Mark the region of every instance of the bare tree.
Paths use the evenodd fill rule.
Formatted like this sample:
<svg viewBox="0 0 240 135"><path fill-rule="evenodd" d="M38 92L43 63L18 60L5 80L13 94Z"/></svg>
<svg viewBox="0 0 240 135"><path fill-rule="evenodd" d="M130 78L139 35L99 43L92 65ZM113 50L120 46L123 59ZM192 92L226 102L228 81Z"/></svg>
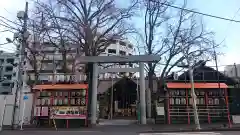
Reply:
<svg viewBox="0 0 240 135"><path fill-rule="evenodd" d="M161 71L160 78L163 79L180 63L187 58L182 54L182 46L184 45L185 48L191 48L188 53L194 54L200 51L203 53L198 53L200 57L205 54L209 54L208 52L212 47L208 46L212 43L213 37L213 33L205 30L201 20L193 13L184 11L186 4L186 0L185 0L181 10L173 10L166 5L173 4L173 1L163 0L147 0L142 0L142 5L145 10L143 14L144 20L144 30L138 35L143 44L139 46L141 52L150 55L160 55L163 59L158 63L148 63L146 67L148 74L149 87L150 91L148 92L153 92L153 84L154 76L156 76L156 67L161 66ZM150 108L147 110L150 111ZM152 96L148 96L149 98ZM147 115L150 116L150 114Z"/></svg>
<svg viewBox="0 0 240 135"><path fill-rule="evenodd" d="M168 31L167 38L164 39L166 44L169 49L169 52L166 58L166 65L163 69L163 71L161 77L164 77L164 73L166 76L171 70L171 69L175 67L181 63L184 63L185 60L187 64L187 68L189 69L189 75L191 82L192 85L191 90L191 94L193 101L194 118L195 118L196 129L200 129L200 127L197 110L196 101L196 96L193 83L194 83L193 76L193 70L196 63L200 60L207 61L205 60L210 60L212 57L213 51L213 47L218 47L214 44L213 37L213 33L205 30L201 20L197 20L197 16L193 13L184 10L186 4L186 0L183 6L183 9L178 12L178 19L176 25L171 25L173 24L168 25ZM173 64L170 63L173 61Z"/></svg>
<svg viewBox="0 0 240 135"><path fill-rule="evenodd" d="M145 9L144 20L144 40L146 49L146 53L149 55L164 54L166 51L163 44L159 46L159 41L158 36L155 35L160 34L159 33L158 29L162 26L161 25L168 20L168 18L166 15L166 11L168 7L163 5L164 3L168 3L169 2L165 0L157 1L146 1L144 0ZM148 71L149 83L149 87L152 92L153 89L153 79L152 79L155 73L155 71L156 63L148 63Z"/></svg>
<svg viewBox="0 0 240 135"><path fill-rule="evenodd" d="M77 57L81 56L82 54L86 56L97 56L102 52L112 43L116 40L125 38L124 37L127 33L132 32L131 25L128 25L127 19L133 16L133 10L137 2L129 3L129 7L120 7L118 3L117 5L115 0L81 0L83 1L67 0L62 1L58 0L53 1L36 1L36 8L41 10L44 16L48 16L48 19L52 20L48 27L48 29L57 30L57 32L53 33L59 37L64 37L67 41L71 41L71 43L76 45L78 50ZM92 70L89 64L86 67L87 73ZM66 43L60 44L62 45ZM90 76L87 77L91 78Z"/></svg>
<svg viewBox="0 0 240 135"><path fill-rule="evenodd" d="M160 63L153 64L149 63L147 68L149 80L149 87L152 91L152 78L155 74L155 68L160 65L162 66L162 70L159 78L163 78L170 73L170 71L186 58L181 54L182 52L181 48L183 43L190 48L194 48L194 46L201 44L202 48L207 47L209 48L202 51L210 50L209 46L212 42L213 37L213 33L205 30L201 20L198 20L197 16L191 12L187 12L183 10L179 10L175 16L166 5L171 4L171 2L165 0L159 1L152 0L148 1L144 1L145 7L145 11L144 15L145 21L144 25L145 31L144 29L144 34L140 34L140 38L143 42L140 51L144 51L141 49L144 49L145 54L153 55L157 54L162 56L162 59ZM196 52L197 50L190 49L190 52ZM183 9L186 4L186 0L182 7Z"/></svg>
<svg viewBox="0 0 240 135"><path fill-rule="evenodd" d="M166 0L155 1L149 0L142 0L141 3L143 6L145 10L144 13L144 34L140 34L143 41L145 53L149 55L158 55L162 53L162 54L166 51L163 45L159 45L159 36L156 35L159 34L159 29L163 23L167 21L168 19L168 17L166 17L166 11L168 8L168 7L163 5L163 3L168 3L168 1ZM156 63L148 63L147 66L148 77L149 85L149 89L147 92L147 100L148 104L147 107L148 117L151 117L151 93L153 90L153 77L155 74L155 69L157 65Z"/></svg>
<svg viewBox="0 0 240 135"><path fill-rule="evenodd" d="M39 27L38 28L38 23L35 22L35 20L30 20L29 23L29 31L31 34L31 35L28 40L28 42L25 49L26 54L25 55L25 63L29 69L27 69L27 71L28 79L27 84L31 87L35 85L39 82L39 77L41 72L44 67L44 62L42 62L48 58L46 56L43 52L42 54L44 48L43 44L44 42L44 38L46 33Z"/></svg>
<svg viewBox="0 0 240 135"><path fill-rule="evenodd" d="M123 6L115 0L37 0L36 3L35 9L40 10L45 18L49 19L47 26L47 31L51 31L50 37L56 39L60 42L60 46L67 45L67 44L61 41L66 41L71 44L74 45L77 51L75 58L74 66L79 65L79 61L76 59L83 55L88 56L97 56L106 50L106 48L117 40L120 40L126 38L126 34L133 32L133 27L128 21L134 14L134 8L138 2L137 0L133 0L129 2ZM91 101L91 91L93 65L90 63L84 67L86 73L89 86L89 101ZM63 46L64 50L67 49ZM55 42L54 40L51 41ZM91 104L91 102L88 103Z"/></svg>
<svg viewBox="0 0 240 135"><path fill-rule="evenodd" d="M181 42L181 51L183 59L181 62L185 68L188 68L189 75L191 86L191 94L193 102L192 107L193 105L194 119L196 125L196 129L201 129L199 120L198 115L197 107L196 103L197 99L195 92L194 83L194 77L193 73L194 69L207 61L212 60L210 59L214 58L214 48L217 47L213 40L204 40L200 42L196 40L195 42L190 41L185 39L190 36L186 36L190 34L184 34L179 38L179 42ZM194 22L193 20L192 25L196 24Z"/></svg>

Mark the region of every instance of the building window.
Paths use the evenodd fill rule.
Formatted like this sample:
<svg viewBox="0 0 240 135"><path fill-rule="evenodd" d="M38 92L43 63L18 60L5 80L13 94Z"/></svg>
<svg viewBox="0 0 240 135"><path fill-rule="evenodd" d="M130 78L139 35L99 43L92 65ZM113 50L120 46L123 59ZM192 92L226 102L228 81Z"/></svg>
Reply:
<svg viewBox="0 0 240 135"><path fill-rule="evenodd" d="M122 76L123 76L127 73L125 72L120 72L119 74Z"/></svg>
<svg viewBox="0 0 240 135"><path fill-rule="evenodd" d="M5 69L6 72L11 72L13 69L13 67L9 66L8 65Z"/></svg>
<svg viewBox="0 0 240 135"><path fill-rule="evenodd" d="M52 50L46 50L42 52L52 54L56 53L55 52L55 50L51 51Z"/></svg>
<svg viewBox="0 0 240 135"><path fill-rule="evenodd" d="M111 53L116 54L116 50L114 49L108 49L108 53Z"/></svg>
<svg viewBox="0 0 240 135"><path fill-rule="evenodd" d="M76 53L76 50L69 50L68 53Z"/></svg>
<svg viewBox="0 0 240 135"><path fill-rule="evenodd" d="M0 59L0 64L3 63L4 63L4 59Z"/></svg>
<svg viewBox="0 0 240 135"><path fill-rule="evenodd" d="M122 41L119 41L119 44L123 46L126 46L126 43Z"/></svg>
<svg viewBox="0 0 240 135"><path fill-rule="evenodd" d="M131 50L133 47L130 43L128 46Z"/></svg>
<svg viewBox="0 0 240 135"><path fill-rule="evenodd" d="M41 63L52 63L54 61L52 60L41 60Z"/></svg>
<svg viewBox="0 0 240 135"><path fill-rule="evenodd" d="M119 62L119 65L126 65L126 63L124 62Z"/></svg>
<svg viewBox="0 0 240 135"><path fill-rule="evenodd" d="M126 52L125 51L121 51L120 49L119 54L122 55L126 55Z"/></svg>
<svg viewBox="0 0 240 135"><path fill-rule="evenodd" d="M133 67L133 63L129 63L129 67Z"/></svg>
<svg viewBox="0 0 240 135"><path fill-rule="evenodd" d="M2 83L2 86L10 87L11 85L11 83Z"/></svg>
<svg viewBox="0 0 240 135"><path fill-rule="evenodd" d="M12 76L10 75L4 75L4 78L8 79L6 80L11 80L12 78Z"/></svg>
<svg viewBox="0 0 240 135"><path fill-rule="evenodd" d="M14 59L10 58L12 59L8 59L6 60L8 64L9 63L14 64Z"/></svg>
<svg viewBox="0 0 240 135"><path fill-rule="evenodd" d="M117 40L112 40L111 42L112 44L116 44L117 42Z"/></svg>

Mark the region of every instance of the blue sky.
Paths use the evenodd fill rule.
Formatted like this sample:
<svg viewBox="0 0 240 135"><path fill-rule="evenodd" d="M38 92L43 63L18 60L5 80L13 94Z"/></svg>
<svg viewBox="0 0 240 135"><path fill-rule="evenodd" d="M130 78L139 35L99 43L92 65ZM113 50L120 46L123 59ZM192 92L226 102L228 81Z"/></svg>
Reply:
<svg viewBox="0 0 240 135"><path fill-rule="evenodd" d="M217 19L208 17L203 17L204 22L207 28L207 29L211 30L215 32L215 37L217 42L219 43L226 39L224 43L222 43L226 46L219 50L220 51L226 53L222 56L218 57L219 65L223 65L236 63L240 63L240 51L239 53L240 45L239 31L240 29L240 23L236 23ZM235 20L240 20L240 11L238 11L240 7L240 1L238 0L190 0L188 3L188 7L196 10L201 12L232 19L234 17ZM220 69L223 69L223 66L220 66ZM211 65L215 65L212 62Z"/></svg>
<svg viewBox="0 0 240 135"><path fill-rule="evenodd" d="M206 28L210 30L215 32L216 40L219 44L225 37L226 39L224 43L225 47L221 48L220 52L224 52L224 56L222 56L218 57L219 61L219 65L224 65L236 63L240 63L240 38L238 38L240 34L239 35L240 27L240 23L236 23L207 17L203 17L203 19L205 23ZM240 10L236 15L236 13L240 7L240 1L238 0L188 0L188 8L205 13L228 18L233 18L233 16L235 16L234 20L240 20ZM26 0L3 0L5 1L1 1L0 8L0 16L4 16L10 19L15 19L17 11L22 10L24 10L24 8ZM4 38L9 37L11 38L13 35L10 33L0 33L0 44L5 42ZM0 47L0 49L4 49L3 50L12 52L15 46L11 45L5 45ZM181 5L177 3L182 3L183 0L176 0L177 2L176 4L180 6ZM223 69L223 66L220 66L220 69ZM210 63L210 65L214 65L214 63ZM0 29L1 31L1 27L0 25Z"/></svg>

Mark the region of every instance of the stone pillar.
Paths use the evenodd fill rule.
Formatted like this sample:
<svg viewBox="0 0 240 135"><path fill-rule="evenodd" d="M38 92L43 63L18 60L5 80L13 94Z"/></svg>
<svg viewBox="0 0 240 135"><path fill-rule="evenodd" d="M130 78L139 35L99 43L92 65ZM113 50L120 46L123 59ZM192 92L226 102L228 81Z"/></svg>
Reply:
<svg viewBox="0 0 240 135"><path fill-rule="evenodd" d="M144 69L144 63L142 62L140 62L140 109L141 121L140 119L141 124L146 124L146 101L145 97L146 99L145 95L146 97L145 91L146 87L145 89L145 84Z"/></svg>
<svg viewBox="0 0 240 135"><path fill-rule="evenodd" d="M150 89L147 89L147 93L146 91L147 97L147 117L150 118L151 118L151 105L152 107L151 102L151 93Z"/></svg>
<svg viewBox="0 0 240 135"><path fill-rule="evenodd" d="M92 95L91 110L91 124L94 125L96 124L97 116L97 94L98 78L98 65L97 63L93 63L93 71L92 86Z"/></svg>

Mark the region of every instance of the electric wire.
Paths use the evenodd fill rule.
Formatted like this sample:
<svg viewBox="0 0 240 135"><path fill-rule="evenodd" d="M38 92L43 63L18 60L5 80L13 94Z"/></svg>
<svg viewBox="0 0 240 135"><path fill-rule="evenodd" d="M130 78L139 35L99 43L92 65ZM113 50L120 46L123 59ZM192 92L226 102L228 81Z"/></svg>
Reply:
<svg viewBox="0 0 240 135"><path fill-rule="evenodd" d="M209 14L200 12L193 10L189 9L176 6L165 3L160 3L160 4L170 7L177 9L183 10L194 13L205 16L213 18L222 20L229 21L237 23L240 23L240 20L236 20L228 18L226 18L219 16Z"/></svg>
<svg viewBox="0 0 240 135"><path fill-rule="evenodd" d="M229 34L228 35L229 26L233 23L231 22L230 22L227 27L225 31L225 35L223 39L219 44L220 45L225 41ZM232 18L232 20L234 20L240 10L240 8L237 9L239 10L237 10Z"/></svg>
<svg viewBox="0 0 240 135"><path fill-rule="evenodd" d="M209 14L200 12L185 8L180 7L173 5L172 5L165 3L160 3L163 5L177 9L182 10L183 10L194 13L209 17L222 20L233 22L238 23L240 23L240 20L236 20L234 19L239 11L240 11L240 7L238 10L235 14L233 18L232 19L228 18L226 18L219 16ZM21 25L6 18L2 16L0 16L0 18L2 18L16 25L21 26ZM13 28L2 24L0 24L1 25L8 28ZM218 65L219 67L224 66L232 66L230 65ZM226 36L220 44L225 41L225 40L227 36ZM161 63L158 64L162 65L166 65L167 64ZM14 28L12 29L19 30L15 28ZM214 66L209 66L212 67L216 67ZM170 63L169 65L171 65Z"/></svg>

